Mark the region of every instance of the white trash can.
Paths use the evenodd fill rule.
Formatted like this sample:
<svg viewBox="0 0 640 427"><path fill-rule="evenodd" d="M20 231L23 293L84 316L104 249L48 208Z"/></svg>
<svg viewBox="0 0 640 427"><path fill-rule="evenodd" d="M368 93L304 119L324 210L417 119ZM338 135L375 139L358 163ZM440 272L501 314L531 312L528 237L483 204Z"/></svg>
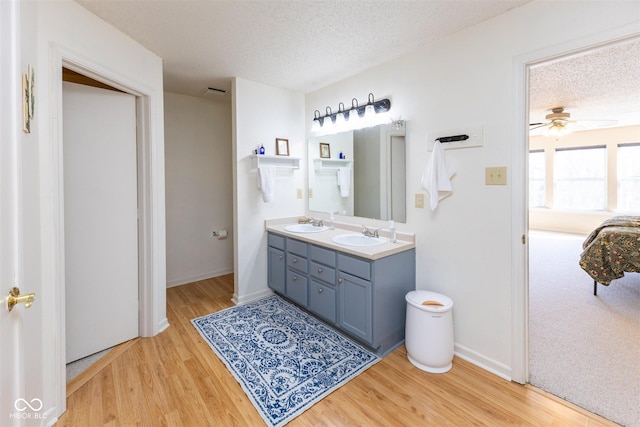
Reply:
<svg viewBox="0 0 640 427"><path fill-rule="evenodd" d="M409 361L415 366L422 370L432 373L445 373L451 369L454 352L454 344L452 314L453 301L444 295L428 291L418 290L409 292L406 296L407 306L406 315L405 344Z"/></svg>

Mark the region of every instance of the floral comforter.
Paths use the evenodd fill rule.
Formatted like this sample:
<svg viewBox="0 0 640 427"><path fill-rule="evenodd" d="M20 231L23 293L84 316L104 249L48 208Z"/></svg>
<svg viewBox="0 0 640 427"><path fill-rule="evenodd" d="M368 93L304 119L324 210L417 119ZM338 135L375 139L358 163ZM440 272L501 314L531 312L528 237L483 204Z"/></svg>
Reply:
<svg viewBox="0 0 640 427"><path fill-rule="evenodd" d="M583 251L580 257L580 266L596 281L607 286L612 280L623 277L625 272L640 272L640 216L617 216L605 221L589 235L583 244Z"/></svg>

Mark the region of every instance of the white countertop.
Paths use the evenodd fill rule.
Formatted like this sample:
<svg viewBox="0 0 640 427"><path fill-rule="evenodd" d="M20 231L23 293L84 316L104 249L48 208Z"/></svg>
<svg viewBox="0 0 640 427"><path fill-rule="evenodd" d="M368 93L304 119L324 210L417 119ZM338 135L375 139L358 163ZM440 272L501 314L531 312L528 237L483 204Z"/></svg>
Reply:
<svg viewBox="0 0 640 427"><path fill-rule="evenodd" d="M265 229L270 232L293 238L301 241L314 244L332 249L341 252L350 254L364 258L374 260L415 248L415 234L396 232L397 241L393 243L389 241L380 245L363 247L347 246L335 243L332 239L337 235L359 233L362 231L362 226L354 224L335 222L335 229L312 233L299 233L286 231L285 227L289 225L298 223L298 217L292 218L284 218L265 220ZM389 238L389 230L384 228L379 231L380 237Z"/></svg>

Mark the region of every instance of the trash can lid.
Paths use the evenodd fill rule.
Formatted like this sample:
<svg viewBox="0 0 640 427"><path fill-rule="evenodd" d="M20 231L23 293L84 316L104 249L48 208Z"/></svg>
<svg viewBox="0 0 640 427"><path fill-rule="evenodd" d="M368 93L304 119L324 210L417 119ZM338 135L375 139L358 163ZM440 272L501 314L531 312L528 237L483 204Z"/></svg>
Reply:
<svg viewBox="0 0 640 427"><path fill-rule="evenodd" d="M408 293L405 298L407 302L413 306L422 310L434 312L444 312L450 310L453 306L453 301L447 296L434 292L422 290L416 290Z"/></svg>

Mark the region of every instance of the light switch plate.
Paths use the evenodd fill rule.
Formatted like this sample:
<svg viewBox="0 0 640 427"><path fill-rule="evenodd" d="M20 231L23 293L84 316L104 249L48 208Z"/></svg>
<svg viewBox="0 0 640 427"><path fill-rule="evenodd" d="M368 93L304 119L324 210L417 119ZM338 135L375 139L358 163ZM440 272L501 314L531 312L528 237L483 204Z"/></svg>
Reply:
<svg viewBox="0 0 640 427"><path fill-rule="evenodd" d="M507 167L487 167L485 170L485 185L507 185Z"/></svg>
<svg viewBox="0 0 640 427"><path fill-rule="evenodd" d="M302 188L298 188L297 191L297 199L302 199L303 197L303 190Z"/></svg>
<svg viewBox="0 0 640 427"><path fill-rule="evenodd" d="M418 208L424 208L424 195L425 194L417 193L415 195L415 207Z"/></svg>

